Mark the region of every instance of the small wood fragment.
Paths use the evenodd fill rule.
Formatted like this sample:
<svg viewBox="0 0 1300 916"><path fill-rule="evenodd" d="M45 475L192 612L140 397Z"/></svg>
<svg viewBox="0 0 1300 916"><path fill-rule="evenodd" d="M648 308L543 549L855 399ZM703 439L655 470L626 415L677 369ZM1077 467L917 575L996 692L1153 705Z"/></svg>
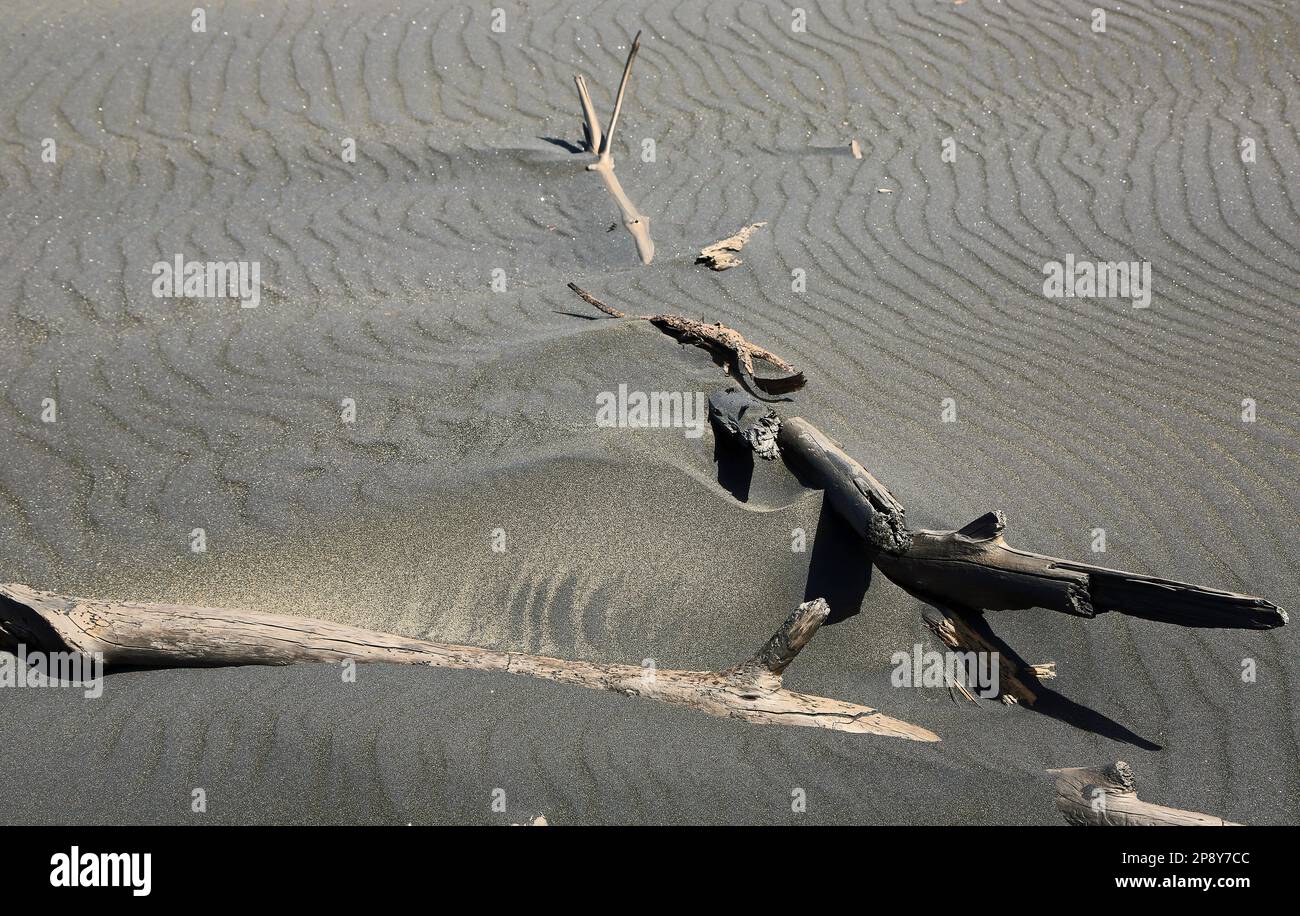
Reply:
<svg viewBox="0 0 1300 916"><path fill-rule="evenodd" d="M767 223L763 221L746 226L733 235L703 248L696 260L696 264L704 264L714 271L722 271L738 266L744 262L734 254L741 251L748 242L752 234Z"/></svg>

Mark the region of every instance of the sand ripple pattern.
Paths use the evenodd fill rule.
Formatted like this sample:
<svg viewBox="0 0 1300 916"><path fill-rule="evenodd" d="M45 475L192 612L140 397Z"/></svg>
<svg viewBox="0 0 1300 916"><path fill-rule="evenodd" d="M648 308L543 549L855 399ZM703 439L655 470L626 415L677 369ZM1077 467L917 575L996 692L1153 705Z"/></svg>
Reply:
<svg viewBox="0 0 1300 916"><path fill-rule="evenodd" d="M1300 227L1300 17L1291 2L1126 3L1094 34L1088 5L1063 0L807 2L807 31L792 32L789 8L749 0L507 4L507 31L493 33L489 4L233 2L207 5L206 33L193 33L188 8L152 0L116 5L20 0L7 4L0 44L0 437L0 573L56 587L215 603L255 601L430 635L574 655L712 663L763 637L801 592L808 559L788 552L790 529L817 525L817 505L763 479L748 510L711 485L711 442L594 428L595 393L624 383L647 390L708 390L725 380L701 354L668 346L650 329L581 320L569 279L635 311L675 311L722 321L784 354L811 378L799 407L890 483L919 524L957 526L993 507L1007 510L1016 542L1052 554L1087 557L1093 528L1107 529L1107 563L1252 592L1300 608L1300 373L1297 369ZM1167 749L1135 765L1145 785L1236 820L1299 819L1296 635L1208 636L1114 618L1084 624L1028 613L1003 619L1008 636L1057 661L1072 693ZM546 727L507 736L500 730L388 763L394 732L376 736L371 764L311 770L321 811L339 787L366 781L355 820L442 817L393 796L415 790L391 769L510 749L540 762L539 802L595 818L764 820L746 801L710 788L691 816L674 807L680 771L637 767L593 726L556 756ZM585 72L604 111L635 31L646 31L615 154L624 186L652 222L659 256L642 269L600 187L560 144L581 134L571 74ZM878 583L856 619L831 629L807 676L827 690L879 703L890 651L924 639L911 600ZM1000 717L981 756L945 742L934 779L986 765L996 785L1018 770L1112 758L1125 749L1025 718ZM150 265L175 257L261 262L262 305L152 297ZM1043 263L1065 257L1151 261L1153 303L1043 297ZM218 696L262 690L288 730L326 757L331 723L275 672L254 683L203 681ZM840 785L846 819L1016 819L1023 811L979 807L987 787L973 777L958 812L919 814ZM764 219L740 269L711 275L690 264L698 247ZM757 766L778 786L803 745L781 737ZM442 701L470 716L482 684L452 677ZM166 756L196 739L182 722L153 748ZM555 799L578 760L591 777L579 794ZM233 700L205 711L217 732L239 715ZM982 722L917 700L911 715ZM519 549L502 557L485 546L498 525ZM201 525L214 547L195 558L186 537ZM265 737L263 769L275 769L280 738ZM1242 659L1258 661L1260 681L1241 683ZM340 423L341 399L357 402L358 423ZM733 749L761 737L708 734ZM955 399L958 422L940 422L942 399ZM1253 787L1265 785L1275 807L1257 810ZM41 422L43 399L58 402L58 423ZM546 687L559 710L585 703ZM1241 422L1242 399L1256 401L1258 422ZM41 160L44 139L57 142L57 162ZM126 766L107 745L104 772Z"/></svg>

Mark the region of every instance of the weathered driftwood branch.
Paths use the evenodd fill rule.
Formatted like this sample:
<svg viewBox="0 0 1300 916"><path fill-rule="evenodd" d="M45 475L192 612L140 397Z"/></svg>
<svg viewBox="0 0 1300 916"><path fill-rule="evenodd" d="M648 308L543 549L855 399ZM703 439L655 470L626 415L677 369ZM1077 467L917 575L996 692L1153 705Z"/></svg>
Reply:
<svg viewBox="0 0 1300 916"><path fill-rule="evenodd" d="M782 454L797 456L822 484L828 493L835 509L867 543L879 550L896 554L907 552L913 540L906 524L905 510L884 485L814 426L801 418L796 417L781 421L776 443Z"/></svg>
<svg viewBox="0 0 1300 916"><path fill-rule="evenodd" d="M955 531L907 530L904 509L882 484L813 425L800 418L786 419L736 391L712 396L709 410L717 426L729 434L760 425L769 432L778 425L777 452L790 463L811 470L815 483L825 488L830 505L874 548L872 560L894 583L935 607L998 610L1041 607L1088 618L1109 611L1192 627L1268 629L1287 623L1285 610L1261 598L1066 560L1011 548L1004 540L1005 520L1001 512L990 512Z"/></svg>
<svg viewBox="0 0 1300 916"><path fill-rule="evenodd" d="M782 686L782 673L818 629L830 611L821 599L802 604L755 655L738 666L719 672L661 670L631 665L568 660L414 639L307 618L252 611L67 597L17 584L0 585L0 648L22 644L44 651L73 651L88 656L101 655L105 664L153 667L263 665L352 660L506 672L652 699L747 722L818 727L931 742L940 740L934 733L857 704L789 691Z"/></svg>
<svg viewBox="0 0 1300 916"><path fill-rule="evenodd" d="M647 321L681 343L700 346L729 360L728 369L754 396L766 401L775 400L766 395L779 395L796 390L805 384L805 377L789 363L772 352L750 343L738 332L719 323L711 324L671 314L643 315L629 315L608 305L572 282L567 285L573 292L589 304L612 317ZM755 358L790 374L783 377L755 377L753 362Z"/></svg>
<svg viewBox="0 0 1300 916"><path fill-rule="evenodd" d="M1047 770L1056 776L1056 807L1070 824L1080 826L1241 826L1214 816L1143 802L1136 795L1134 775L1128 764L1121 761L1113 765L1099 768L1086 767Z"/></svg>
<svg viewBox="0 0 1300 916"><path fill-rule="evenodd" d="M612 145L615 130L621 111L634 60L640 47L640 32L638 32L630 48L607 131L603 131L584 78L579 74L575 78L584 120L584 138L587 151L597 156L596 161L588 165L586 169L599 173L607 191L618 206L623 224L634 240L642 263L649 264L653 260L655 248L649 233L649 218L640 212L624 191L614 172Z"/></svg>
<svg viewBox="0 0 1300 916"><path fill-rule="evenodd" d="M1107 611L1192 627L1267 629L1283 625L1287 620L1284 610L1262 598L1046 556L1010 547L1004 540L1005 520L1001 512L990 512L955 532L914 531L910 548L899 556L881 555L876 563L896 584L910 583L910 588L927 600L956 601L991 610L1041 607L1090 618Z"/></svg>
<svg viewBox="0 0 1300 916"><path fill-rule="evenodd" d="M617 124L623 104L626 90L630 77L634 60L639 50L641 32L638 31L632 42L616 96L609 124L602 143L599 147L600 165L613 170L612 151L612 144Z"/></svg>

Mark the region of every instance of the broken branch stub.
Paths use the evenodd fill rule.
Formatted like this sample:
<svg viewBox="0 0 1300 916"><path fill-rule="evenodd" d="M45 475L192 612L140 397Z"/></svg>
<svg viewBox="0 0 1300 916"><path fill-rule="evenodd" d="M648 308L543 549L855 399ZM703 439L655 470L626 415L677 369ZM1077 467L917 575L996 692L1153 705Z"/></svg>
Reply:
<svg viewBox="0 0 1300 916"><path fill-rule="evenodd" d="M735 670L763 671L778 678L820 628L829 614L829 606L822 598L805 603L791 613L779 629L749 661Z"/></svg>
<svg viewBox="0 0 1300 916"><path fill-rule="evenodd" d="M1070 824L1078 826L1241 826L1215 816L1143 802L1137 797L1134 776L1128 764L1120 760L1111 766L1055 769L1047 770L1057 777L1055 785L1056 795L1055 806Z"/></svg>
<svg viewBox="0 0 1300 916"><path fill-rule="evenodd" d="M379 662L502 672L647 698L754 723L797 725L931 742L940 740L933 732L857 704L786 690L780 675L816 631L830 610L821 598L800 606L752 659L725 671L657 670L641 666L562 659L408 638L304 617L269 614L255 611L69 597L12 583L0 586L0 646L24 644L42 651L70 651L101 658L107 666L181 667L290 664L304 662Z"/></svg>

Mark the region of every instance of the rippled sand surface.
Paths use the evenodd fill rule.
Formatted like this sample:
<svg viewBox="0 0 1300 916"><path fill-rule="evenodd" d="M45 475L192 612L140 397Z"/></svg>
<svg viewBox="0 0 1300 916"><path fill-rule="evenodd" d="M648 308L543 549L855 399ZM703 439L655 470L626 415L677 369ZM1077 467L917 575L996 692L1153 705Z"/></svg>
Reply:
<svg viewBox="0 0 1300 916"><path fill-rule="evenodd" d="M729 381L702 350L678 347L647 324L602 319L564 286L571 280L628 313L675 312L737 328L808 373L796 406L887 483L919 526L955 528L991 508L1007 511L1013 545L1300 604L1300 466L1296 310L1300 297L1300 153L1296 125L1300 17L1288 2L1126 3L1097 34L1081 5L1053 0L807 3L807 31L793 32L788 11L757 2L545 3L511 7L498 34L486 6L451 3L231 3L209 7L205 33L174 3L124 4L9 2L0 43L0 440L0 578L76 594L264 608L473 645L672 667L719 668L748 655L803 598L826 594L841 619L818 635L787 676L793 688L862 702L939 732L941 745L747 725L576 688L483 673L371 668L346 685L332 667L117 673L95 702L64 691L4 690L0 821L191 821L190 790L207 787L211 822L509 822L544 812L551 822L1057 823L1045 768L1129 760L1144 798L1251 823L1300 822L1295 627L1264 633L1189 631L1111 615L1087 622L1040 610L997 615L993 625L1031 661L1057 661L1057 690L1115 725L1090 729L1019 709L955 706L945 691L892 688L890 655L930 641L917 602L866 570L860 550L779 466L758 467L743 502L719 482L712 433L599 428L593 420L600 391L714 391ZM633 33L645 32L614 149L621 184L649 219L657 256L644 267L598 177L584 170L574 72L585 74L605 118ZM175 259L259 261L261 303L154 297L152 264ZM1045 298L1042 265L1066 258L1151 262L1152 301ZM719 274L693 264L699 248L761 220L739 268ZM807 790L807 815L790 813L793 789ZM506 789L509 812L490 811L492 789ZM1091 555L1094 528L1106 529L1106 554ZM206 553L190 552L193 529L205 529Z"/></svg>

